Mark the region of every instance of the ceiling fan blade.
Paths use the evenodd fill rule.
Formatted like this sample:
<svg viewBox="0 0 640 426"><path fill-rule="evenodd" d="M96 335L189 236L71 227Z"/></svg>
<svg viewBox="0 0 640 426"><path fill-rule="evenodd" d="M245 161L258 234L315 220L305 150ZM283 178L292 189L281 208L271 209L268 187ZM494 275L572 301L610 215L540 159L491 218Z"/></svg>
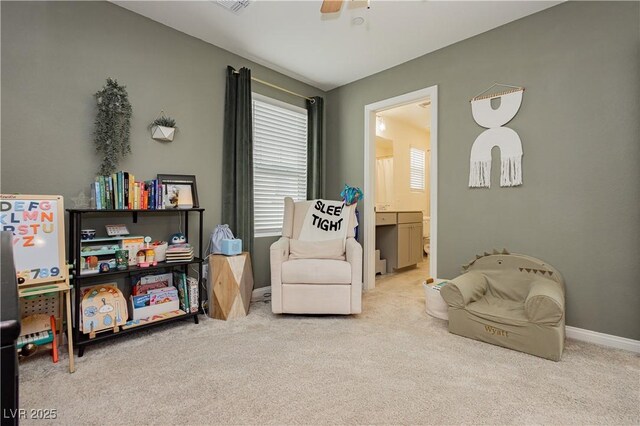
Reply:
<svg viewBox="0 0 640 426"><path fill-rule="evenodd" d="M321 7L321 13L335 13L340 11L343 0L324 0Z"/></svg>

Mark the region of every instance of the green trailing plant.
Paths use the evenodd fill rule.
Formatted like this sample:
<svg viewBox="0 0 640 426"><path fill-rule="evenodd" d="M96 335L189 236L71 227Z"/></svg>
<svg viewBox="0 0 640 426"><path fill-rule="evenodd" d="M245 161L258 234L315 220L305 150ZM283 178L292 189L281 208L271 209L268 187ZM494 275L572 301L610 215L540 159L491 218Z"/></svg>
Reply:
<svg viewBox="0 0 640 426"><path fill-rule="evenodd" d="M119 85L115 79L107 78L106 85L95 94L98 109L95 121L94 141L96 145L96 149L102 156L102 162L100 168L100 175L110 175L115 171L120 160L131 152L130 141L130 121L132 114L132 109L125 86Z"/></svg>
<svg viewBox="0 0 640 426"><path fill-rule="evenodd" d="M176 120L170 117L167 117L163 115L157 118L151 123L150 128L154 126L162 126L166 127L177 128L176 124Z"/></svg>

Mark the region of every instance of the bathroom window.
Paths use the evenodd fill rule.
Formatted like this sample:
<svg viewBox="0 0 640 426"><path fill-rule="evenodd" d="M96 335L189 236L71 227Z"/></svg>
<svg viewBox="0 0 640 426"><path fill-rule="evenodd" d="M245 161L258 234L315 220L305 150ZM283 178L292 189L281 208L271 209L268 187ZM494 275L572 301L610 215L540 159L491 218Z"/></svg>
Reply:
<svg viewBox="0 0 640 426"><path fill-rule="evenodd" d="M256 237L281 235L284 211L284 198L288 196L297 201L306 199L307 177L307 110L254 93L252 97L254 152L254 229Z"/></svg>
<svg viewBox="0 0 640 426"><path fill-rule="evenodd" d="M411 147L410 150L410 189L414 191L425 191L425 151L423 150Z"/></svg>

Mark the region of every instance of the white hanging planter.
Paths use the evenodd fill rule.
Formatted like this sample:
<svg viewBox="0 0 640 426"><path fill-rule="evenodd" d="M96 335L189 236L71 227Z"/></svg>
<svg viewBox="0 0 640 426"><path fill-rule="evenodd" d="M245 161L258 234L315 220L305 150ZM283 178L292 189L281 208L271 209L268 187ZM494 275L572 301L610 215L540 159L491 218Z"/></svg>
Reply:
<svg viewBox="0 0 640 426"><path fill-rule="evenodd" d="M172 127L169 127L154 125L151 130L153 139L159 141L167 141L169 142L173 141L174 136L176 128Z"/></svg>

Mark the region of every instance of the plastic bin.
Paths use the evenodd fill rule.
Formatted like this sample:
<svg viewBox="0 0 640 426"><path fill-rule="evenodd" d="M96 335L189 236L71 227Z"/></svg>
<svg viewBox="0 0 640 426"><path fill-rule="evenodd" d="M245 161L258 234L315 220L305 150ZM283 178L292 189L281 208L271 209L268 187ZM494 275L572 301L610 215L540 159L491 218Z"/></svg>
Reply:
<svg viewBox="0 0 640 426"><path fill-rule="evenodd" d="M436 318L448 320L448 306L441 296L439 289L434 286L445 281L446 280L435 280L433 284L429 284L423 283L423 286L425 293L426 313Z"/></svg>

